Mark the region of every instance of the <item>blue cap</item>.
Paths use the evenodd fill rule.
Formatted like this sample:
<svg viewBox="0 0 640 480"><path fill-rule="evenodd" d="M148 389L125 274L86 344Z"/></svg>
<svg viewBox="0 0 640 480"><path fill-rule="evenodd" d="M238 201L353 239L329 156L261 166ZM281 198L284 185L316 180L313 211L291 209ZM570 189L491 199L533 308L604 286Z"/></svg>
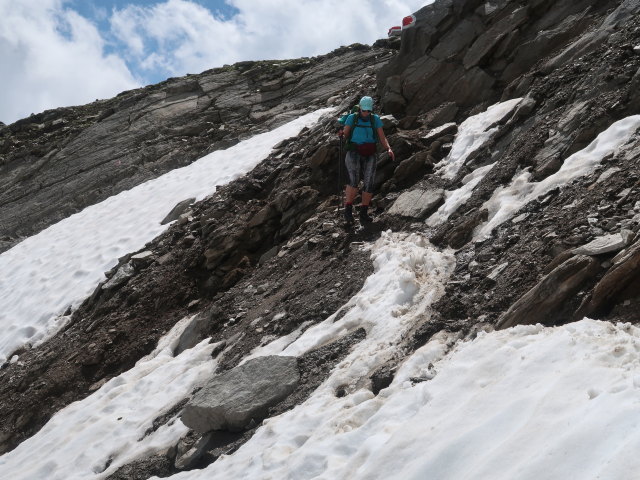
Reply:
<svg viewBox="0 0 640 480"><path fill-rule="evenodd" d="M374 103L372 98L368 96L363 96L365 97L362 97L359 103L359 106L361 110L365 110L372 111L373 109L373 105Z"/></svg>

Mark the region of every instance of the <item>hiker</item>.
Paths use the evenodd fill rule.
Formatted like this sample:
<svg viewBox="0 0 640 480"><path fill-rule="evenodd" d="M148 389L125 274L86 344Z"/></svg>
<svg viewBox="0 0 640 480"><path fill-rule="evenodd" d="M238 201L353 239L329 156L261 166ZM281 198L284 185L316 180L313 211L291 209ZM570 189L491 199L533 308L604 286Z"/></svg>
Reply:
<svg viewBox="0 0 640 480"><path fill-rule="evenodd" d="M373 195L373 191L377 158L377 146L375 142L379 141L394 161L394 154L383 131L382 122L379 116L372 113L373 107L373 99L367 95L360 99L358 112L350 114L346 119L344 129L339 135L347 139L345 163L348 179L348 183L345 192L345 203L344 214L347 224L353 224L353 203L358 192L358 186L360 179L360 172L363 171L363 181L364 185L359 212L359 216L361 223L372 221L368 211Z"/></svg>

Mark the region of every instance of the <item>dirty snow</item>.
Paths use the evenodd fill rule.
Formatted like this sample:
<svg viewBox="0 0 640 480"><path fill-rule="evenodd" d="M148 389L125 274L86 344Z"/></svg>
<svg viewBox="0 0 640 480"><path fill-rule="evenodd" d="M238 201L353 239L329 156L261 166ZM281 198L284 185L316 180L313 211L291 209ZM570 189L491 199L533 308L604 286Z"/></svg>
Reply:
<svg viewBox="0 0 640 480"><path fill-rule="evenodd" d="M559 171L538 182L532 181L532 174L528 168L516 175L509 186L496 189L491 198L482 207L489 209L488 221L477 227L474 233L474 239L481 240L488 238L496 227L512 217L518 210L528 203L546 194L556 187L561 187L578 178L592 173L605 157L614 153L630 140L632 136L640 127L640 115L634 115L616 122L597 136L597 138L584 149L573 154L566 159Z"/></svg>
<svg viewBox="0 0 640 480"><path fill-rule="evenodd" d="M232 455L222 457L208 468L174 475L175 480L202 480L211 478L310 479L359 479L384 478L400 480L434 478L441 480L563 480L567 478L632 480L640 465L640 459L635 453L640 444L640 400L640 328L626 324L615 325L587 319L561 327L519 326L498 332L480 333L475 339L463 341L442 332L406 360L391 385L376 397L367 388L366 379L374 364L381 363L385 350L370 349L374 345L358 346L353 354L338 365L331 377L304 403L279 416L266 420L250 441ZM326 328L320 328L288 352L302 351L325 338ZM334 395L337 386L348 385L349 395L340 399ZM394 316L387 316L379 322L394 322ZM365 354L370 354L377 360L365 361Z"/></svg>
<svg viewBox="0 0 640 480"><path fill-rule="evenodd" d="M274 145L285 139L295 135L304 127L315 123L319 117L333 109L322 109L299 118L272 131L255 136L226 150L213 152L188 166L178 169L89 207L33 236L0 255L0 365L14 351L27 343L34 344L49 337L62 327L67 317L61 316L69 306L76 306L87 297L104 277L103 273L115 265L119 257L138 250L168 227L159 223L177 203L187 198L195 197L199 200L213 193L218 185L225 184L250 170L268 155Z"/></svg>
<svg viewBox="0 0 640 480"><path fill-rule="evenodd" d="M462 180L462 187L452 191L445 191L445 201L443 205L427 219L426 224L429 226L436 226L443 223L463 204L470 198L475 188L489 171L492 169L495 164L491 164L478 168L466 176Z"/></svg>
<svg viewBox="0 0 640 480"><path fill-rule="evenodd" d="M499 128L494 125L507 117L521 102L523 98L517 98L496 104L490 107L484 112L467 118L460 126L451 150L446 158L440 163L436 173L447 179L453 179L464 164L469 156L484 145Z"/></svg>

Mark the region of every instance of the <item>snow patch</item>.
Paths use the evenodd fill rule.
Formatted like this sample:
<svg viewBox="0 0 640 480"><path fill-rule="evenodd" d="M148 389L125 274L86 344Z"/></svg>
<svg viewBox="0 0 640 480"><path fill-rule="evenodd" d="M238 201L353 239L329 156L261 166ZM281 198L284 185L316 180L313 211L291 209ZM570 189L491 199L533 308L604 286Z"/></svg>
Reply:
<svg viewBox="0 0 640 480"><path fill-rule="evenodd" d="M502 120L514 110L521 102L523 98L517 98L496 104L490 107L484 112L467 118L460 126L451 150L446 158L440 165L437 171L443 178L450 179L454 178L469 156L484 145L499 128L493 125Z"/></svg>
<svg viewBox="0 0 640 480"><path fill-rule="evenodd" d="M575 179L592 173L605 157L613 153L627 143L640 126L640 115L634 115L613 123L610 127L598 135L596 139L584 149L573 154L566 159L559 171L539 182L532 181L532 174L528 168L516 175L509 186L496 189L491 198L482 207L488 209L489 214L487 222L478 226L474 233L474 240L483 240L489 237L495 228L510 218L521 208L528 203L544 195L555 188L563 186Z"/></svg>
<svg viewBox="0 0 640 480"><path fill-rule="evenodd" d="M286 413L266 421L252 439L231 456L224 456L207 468L174 475L175 480L202 480L211 478L310 479L397 479L488 480L632 479L640 466L640 459L635 453L640 445L638 397L640 386L640 328L626 324L616 325L587 319L561 327L547 328L535 324L489 333L482 332L472 341L460 341L442 332L404 362L391 385L375 396L365 388L356 388L344 398L336 398L327 386L334 385L330 378L307 402ZM347 358L338 369L351 368Z"/></svg>

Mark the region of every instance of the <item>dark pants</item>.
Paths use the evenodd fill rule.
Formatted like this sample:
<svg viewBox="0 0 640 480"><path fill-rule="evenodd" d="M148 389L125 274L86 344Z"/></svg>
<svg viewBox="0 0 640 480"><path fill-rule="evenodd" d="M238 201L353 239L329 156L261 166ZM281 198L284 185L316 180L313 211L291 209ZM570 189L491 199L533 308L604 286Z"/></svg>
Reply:
<svg viewBox="0 0 640 480"><path fill-rule="evenodd" d="M345 164L348 177L348 184L352 187L357 188L362 174L362 180L364 184L363 192L373 193L375 175L376 171L376 155L362 156L355 151L348 151L345 158Z"/></svg>

